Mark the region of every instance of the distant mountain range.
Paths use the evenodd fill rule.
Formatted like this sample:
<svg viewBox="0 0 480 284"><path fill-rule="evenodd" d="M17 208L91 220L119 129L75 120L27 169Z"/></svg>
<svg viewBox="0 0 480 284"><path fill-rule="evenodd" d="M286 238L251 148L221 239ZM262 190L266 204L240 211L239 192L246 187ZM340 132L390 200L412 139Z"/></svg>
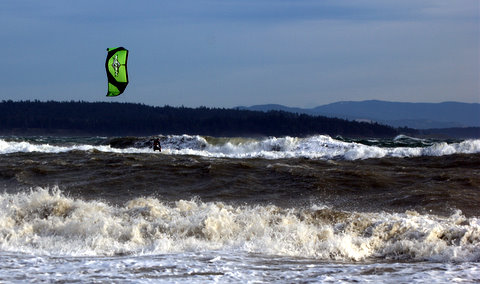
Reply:
<svg viewBox="0 0 480 284"><path fill-rule="evenodd" d="M289 112L340 118L349 120L360 121L368 121L381 123L396 127L408 127L418 129L451 128L462 127L480 127L480 103L474 103L447 102L439 103L414 103L392 102L373 100L355 102L353 101L338 102L320 106L309 109L288 107L281 105L272 104L262 105L256 105L248 107L237 107L241 109L262 111L279 110Z"/></svg>

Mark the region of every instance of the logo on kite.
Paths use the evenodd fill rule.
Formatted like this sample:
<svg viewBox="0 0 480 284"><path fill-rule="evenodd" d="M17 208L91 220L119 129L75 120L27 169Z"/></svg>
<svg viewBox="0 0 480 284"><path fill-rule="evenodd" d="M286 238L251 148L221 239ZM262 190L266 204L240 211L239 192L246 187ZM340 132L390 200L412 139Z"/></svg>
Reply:
<svg viewBox="0 0 480 284"><path fill-rule="evenodd" d="M120 66L121 66L120 62L118 60L118 55L115 55L112 65L112 68L113 66L115 72L115 76L118 76Z"/></svg>
<svg viewBox="0 0 480 284"><path fill-rule="evenodd" d="M107 75L108 83L108 89L107 96L117 96L123 93L125 89L128 84L127 61L128 57L128 50L122 47L118 47L116 48L108 48L107 50L108 52L105 65Z"/></svg>

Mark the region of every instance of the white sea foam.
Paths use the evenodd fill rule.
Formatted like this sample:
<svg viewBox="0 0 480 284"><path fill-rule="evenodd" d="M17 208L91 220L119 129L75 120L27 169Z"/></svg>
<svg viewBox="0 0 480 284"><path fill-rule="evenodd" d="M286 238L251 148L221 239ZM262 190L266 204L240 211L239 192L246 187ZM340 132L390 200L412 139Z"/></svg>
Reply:
<svg viewBox="0 0 480 284"><path fill-rule="evenodd" d="M275 206L233 206L218 202L203 202L196 200L180 200L170 205L154 198L137 198L119 207L109 205L99 201L82 201L65 196L57 189L50 190L39 188L27 193L0 194L0 251L41 255L86 256L143 255L213 251L255 253L274 256L305 257L322 260L359 261L373 259L441 262L446 261L466 262L480 261L480 220L474 217L468 219L458 212L449 217L424 215L414 212L396 213L363 213L336 211L324 206L285 209Z"/></svg>
<svg viewBox="0 0 480 284"><path fill-rule="evenodd" d="M134 147L123 149L114 148L109 146L97 145L85 145L62 146L46 144L39 144L27 142L15 142L7 141L0 139L0 154L23 153L31 153L35 152L46 153L59 153L73 151L93 151L121 153L151 153L151 149L139 148L134 148Z"/></svg>
<svg viewBox="0 0 480 284"><path fill-rule="evenodd" d="M321 135L304 138L290 137L273 137L262 139L243 139L239 138L225 139L211 143L203 136L176 135L165 137L162 142L163 153L178 155L196 155L210 157L249 158L255 158L259 157L272 159L301 157L317 159L343 159L352 160L373 158L394 157L437 156L449 155L459 153L467 154L480 153L480 139L468 140L455 143L438 142L422 147L383 147L352 142L346 142ZM8 141L0 139L0 154L5 154L21 152L35 152L56 153L72 151L94 151L121 153L152 153L152 149L145 147L116 148L106 145L92 145L84 144L64 146L28 142Z"/></svg>

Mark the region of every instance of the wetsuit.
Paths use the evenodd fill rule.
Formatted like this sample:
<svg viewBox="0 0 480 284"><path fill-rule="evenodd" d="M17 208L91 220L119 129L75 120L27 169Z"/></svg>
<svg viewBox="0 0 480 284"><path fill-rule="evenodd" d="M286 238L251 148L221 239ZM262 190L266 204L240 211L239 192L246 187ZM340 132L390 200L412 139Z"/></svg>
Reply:
<svg viewBox="0 0 480 284"><path fill-rule="evenodd" d="M161 146L159 140L160 139L155 139L153 143L153 150L155 151L157 150L161 152Z"/></svg>

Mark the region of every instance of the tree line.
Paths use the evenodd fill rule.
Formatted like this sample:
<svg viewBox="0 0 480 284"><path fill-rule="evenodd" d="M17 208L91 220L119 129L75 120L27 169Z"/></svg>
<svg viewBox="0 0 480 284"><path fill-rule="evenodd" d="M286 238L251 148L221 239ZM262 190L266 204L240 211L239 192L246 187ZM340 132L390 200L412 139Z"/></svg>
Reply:
<svg viewBox="0 0 480 284"><path fill-rule="evenodd" d="M402 132L412 132L414 129L399 129L375 123L358 122L341 119L278 111L271 111L267 112L233 109L200 107L196 108L163 106L157 107L133 103L92 102L72 101L68 102L46 101L10 101L0 101L0 133L4 135L9 134L29 135L34 133L44 135L59 133L66 135L104 135L108 136L172 134L182 134L220 136L303 136L325 134L332 136L359 137L392 137Z"/></svg>

